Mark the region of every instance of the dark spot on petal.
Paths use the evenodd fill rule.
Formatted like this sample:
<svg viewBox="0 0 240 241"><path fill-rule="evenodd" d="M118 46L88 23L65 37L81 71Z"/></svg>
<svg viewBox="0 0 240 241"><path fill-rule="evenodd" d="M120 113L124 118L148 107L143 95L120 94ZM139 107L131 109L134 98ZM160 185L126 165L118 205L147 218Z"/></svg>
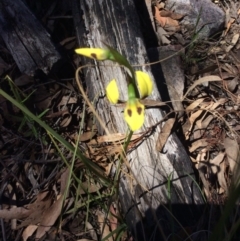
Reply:
<svg viewBox="0 0 240 241"><path fill-rule="evenodd" d="M96 59L97 59L97 55L95 53L91 53L91 56Z"/></svg>
<svg viewBox="0 0 240 241"><path fill-rule="evenodd" d="M132 116L132 112L129 108L127 111L127 112L130 117Z"/></svg>
<svg viewBox="0 0 240 241"><path fill-rule="evenodd" d="M142 112L142 107L137 107L137 111L140 116Z"/></svg>

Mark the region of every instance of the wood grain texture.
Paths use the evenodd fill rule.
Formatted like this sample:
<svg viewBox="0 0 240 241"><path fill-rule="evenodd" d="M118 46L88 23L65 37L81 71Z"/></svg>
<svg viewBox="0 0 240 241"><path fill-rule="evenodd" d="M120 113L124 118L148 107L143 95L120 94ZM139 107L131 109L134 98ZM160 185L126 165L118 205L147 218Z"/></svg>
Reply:
<svg viewBox="0 0 240 241"><path fill-rule="evenodd" d="M202 204L202 197L194 182L194 175L190 160L182 145L174 133L168 139L162 153L157 152L155 147L161 127L159 124L155 130L127 155L131 166L131 171L129 172L134 178L130 178L126 175L122 175L119 188L121 205L126 215L127 222L132 230L137 229L138 234L142 228L141 223L144 222L144 230L147 222L151 227L156 226L156 220L153 218L166 215L166 210L162 209L163 206L169 203L170 199L172 204ZM80 47L105 47L104 42L116 49L126 57L132 65L138 64L142 65L149 62L141 31L138 15L133 0L124 1L100 0L82 0L79 7L77 0L73 0L73 14L76 25L76 30ZM123 70L111 62L95 62L95 67L89 68L84 71L85 79L89 95L91 100L95 100L97 110L111 132L118 132L125 133L127 129L126 124L123 119L123 114L120 108L109 104L105 97L104 89L111 79L116 78L120 91L121 99L126 100L127 87L125 81L126 76ZM159 109L147 109L145 124L141 131L146 130L153 125L162 120L164 113ZM154 81L154 90L150 98L156 100L161 100L159 92L157 88L156 82L162 81L159 77L154 78L150 68L145 66L135 68L146 72L151 76ZM93 63L93 61L82 57L82 64ZM169 191L167 188L169 177L171 180L171 187ZM139 236L138 239L144 238L145 234Z"/></svg>
<svg viewBox="0 0 240 241"><path fill-rule="evenodd" d="M36 69L41 69L47 74L53 65L55 63L60 59L60 55L52 42L50 36L40 23L27 7L21 0L0 0L0 33L7 47L11 53L15 61L21 72L29 75L33 75Z"/></svg>

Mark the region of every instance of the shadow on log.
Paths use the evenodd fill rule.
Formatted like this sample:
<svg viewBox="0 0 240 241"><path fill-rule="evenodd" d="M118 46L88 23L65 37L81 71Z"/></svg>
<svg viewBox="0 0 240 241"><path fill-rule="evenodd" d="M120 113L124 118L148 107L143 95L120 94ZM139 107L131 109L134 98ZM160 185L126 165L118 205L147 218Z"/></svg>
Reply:
<svg viewBox="0 0 240 241"><path fill-rule="evenodd" d="M192 225L199 205L203 203L202 196L194 180L194 174L190 160L182 144L174 133L169 137L162 152L157 152L155 148L161 126L159 125L154 129L152 129L151 134L143 140L141 144L128 153L128 158L131 168L128 173L132 176L121 175L119 190L119 197L124 214L128 225L135 235L138 240L161 240L158 236L152 238L153 230L162 231L162 235L169 235L166 227L171 219L171 207L174 209L172 214L178 218L177 212L182 211L185 219ZM148 73L154 81L154 91L150 98L156 100L162 100L157 87L159 82L164 81L161 76L157 76L153 74L151 68L143 65L149 62L137 11L133 1L90 0L85 0L81 1L73 0L73 13L79 45L79 47L105 47L104 42L116 49L126 57L132 65L141 65L141 67L134 67ZM111 132L115 132L126 133L127 127L123 119L122 111L118 108L109 104L104 96L106 86L112 78L116 78L120 90L120 99L126 100L127 89L124 71L119 67L110 62L96 62L82 57L82 64L94 64L95 66L85 70L85 79L91 101L97 98L96 109L101 117L104 121ZM146 109L145 125L141 130L146 130L163 119L164 113L159 109ZM153 28L151 24L145 28ZM186 207L178 211L178 207ZM160 228L163 223L163 229ZM99 130L101 133L101 126Z"/></svg>

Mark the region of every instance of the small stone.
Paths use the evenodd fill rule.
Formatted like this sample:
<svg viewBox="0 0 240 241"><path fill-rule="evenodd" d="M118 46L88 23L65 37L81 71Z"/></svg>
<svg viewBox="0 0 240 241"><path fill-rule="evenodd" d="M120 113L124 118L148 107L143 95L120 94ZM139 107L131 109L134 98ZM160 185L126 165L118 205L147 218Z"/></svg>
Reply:
<svg viewBox="0 0 240 241"><path fill-rule="evenodd" d="M192 35L195 28L197 33L200 30L198 34L198 38L202 39L206 39L223 30L225 22L225 13L217 5L213 3L209 0L168 0L166 5L166 9L172 9L170 10L179 14L186 15L181 22L181 25L191 31L192 29ZM197 28L195 27L198 22Z"/></svg>

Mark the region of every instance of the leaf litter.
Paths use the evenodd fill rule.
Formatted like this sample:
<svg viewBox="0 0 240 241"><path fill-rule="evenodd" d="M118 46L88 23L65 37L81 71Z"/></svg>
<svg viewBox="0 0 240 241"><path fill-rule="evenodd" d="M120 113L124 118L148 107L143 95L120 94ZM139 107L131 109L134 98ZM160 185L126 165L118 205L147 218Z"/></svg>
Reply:
<svg viewBox="0 0 240 241"><path fill-rule="evenodd" d="M232 175L239 150L239 106L239 82L240 58L236 57L240 54L239 31L239 27L236 21L239 17L239 4L230 0L231 6L225 9L226 15L226 29L222 34L221 41L217 41L213 40L207 41L202 40L198 42L190 44L185 50L185 55L182 60L185 61L186 75L185 92L182 99L185 110L185 119L181 117L180 122L184 131L184 138L189 151L191 160L198 171L202 182L206 197L212 202L216 192L224 199L228 193L228 188L231 182L229 177ZM165 1L157 1L154 7L154 15L157 27L165 31L160 36L162 45L173 43L175 35L178 40L181 34L185 39L185 43L189 36L184 36L184 30L178 29L181 25L181 21L185 16L173 12L165 8ZM163 137L160 133L159 138L164 144L167 137ZM166 28L167 22L175 28L170 29ZM158 150L162 150L162 146Z"/></svg>

